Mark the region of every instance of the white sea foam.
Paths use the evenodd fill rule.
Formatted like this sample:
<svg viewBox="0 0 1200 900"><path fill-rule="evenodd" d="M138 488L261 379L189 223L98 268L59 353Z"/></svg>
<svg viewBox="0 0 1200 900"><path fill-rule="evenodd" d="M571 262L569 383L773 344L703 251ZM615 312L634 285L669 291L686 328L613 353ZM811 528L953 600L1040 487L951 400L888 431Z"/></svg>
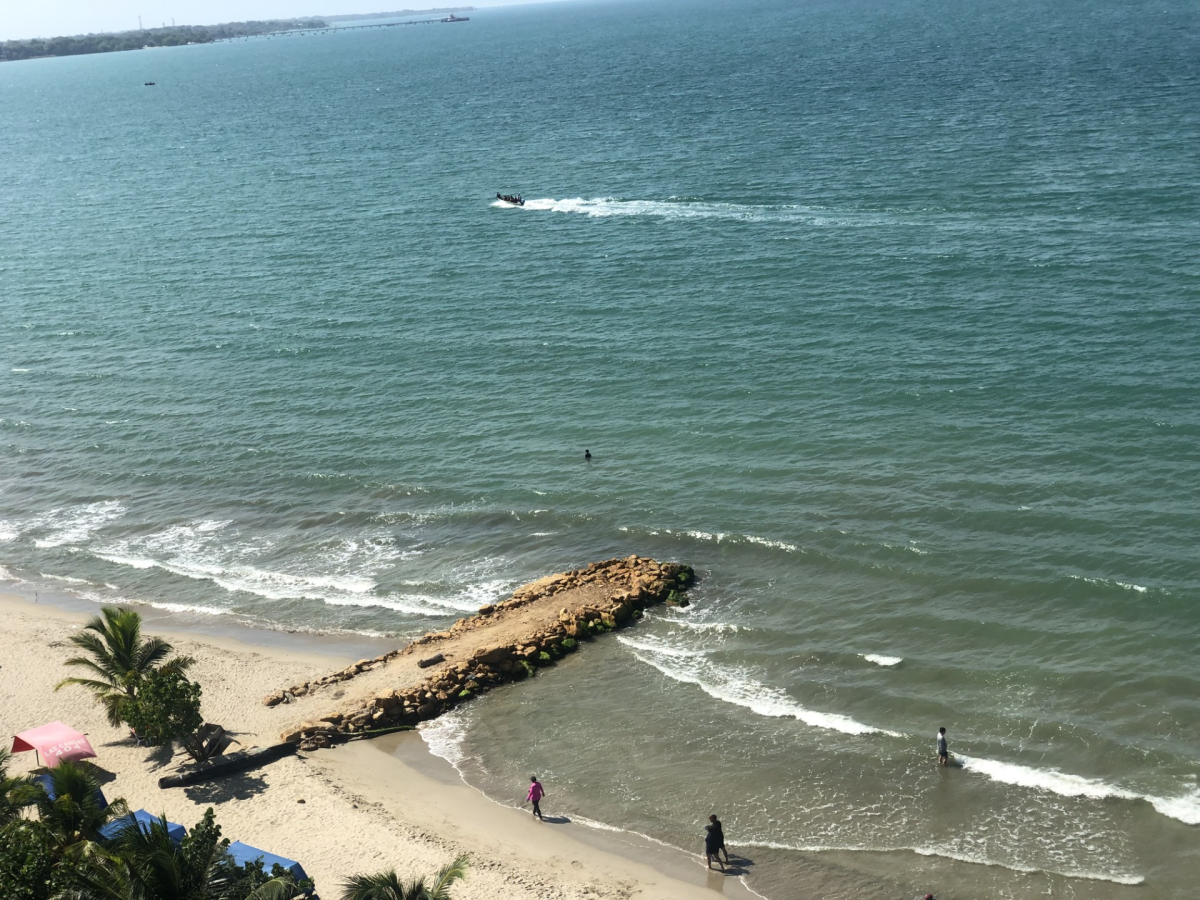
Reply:
<svg viewBox="0 0 1200 900"><path fill-rule="evenodd" d="M418 615L445 615L447 609L472 610L490 600L493 594L487 586L471 585L486 596L482 599L470 595L470 588L460 597L444 599L402 593L383 595L376 592L377 582L371 573L400 558L420 554L420 550L404 551L391 542L362 538L337 541L305 554L300 571L292 570L288 560L277 566L260 565L258 558L277 554L276 541L263 538L252 544L237 544L235 535L227 538L223 533L232 523L228 520L204 520L170 527L158 533L124 541L91 551L96 557L118 565L141 569L157 568L181 577L210 582L232 593L241 592L279 601L300 599L315 600L334 606L380 607Z"/></svg>
<svg viewBox="0 0 1200 900"><path fill-rule="evenodd" d="M98 602L111 603L126 605L138 605L175 613L189 613L213 616L218 616L230 614L231 610L199 604L184 604L168 602L152 601L133 598L118 597L114 598L108 597L102 598L80 595Z"/></svg>
<svg viewBox="0 0 1200 900"><path fill-rule="evenodd" d="M57 575L48 573L39 573L40 577L46 579L74 585L95 586L99 586L94 584L86 579L68 576Z"/></svg>
<svg viewBox="0 0 1200 900"><path fill-rule="evenodd" d="M3 566L0 566L0 581L15 582L21 582L22 580L15 573Z"/></svg>
<svg viewBox="0 0 1200 900"><path fill-rule="evenodd" d="M53 510L30 523L30 528L48 528L51 532L44 537L34 541L37 548L50 548L66 545L78 545L84 543L97 530L125 513L125 508L117 499Z"/></svg>
<svg viewBox="0 0 1200 900"><path fill-rule="evenodd" d="M898 665L904 659L901 657L896 657L872 654L860 654L861 658L884 667L890 667Z"/></svg>
<svg viewBox="0 0 1200 900"><path fill-rule="evenodd" d="M736 633L746 630L743 626L730 623L716 622L695 622L677 618L669 618L664 621L667 621L673 626L679 626L690 630L703 631L713 631L727 633Z"/></svg>
<svg viewBox="0 0 1200 900"><path fill-rule="evenodd" d="M810 726L855 735L882 733L897 737L904 735L861 723L845 715L821 712L808 709L779 689L763 684L751 676L743 669L718 665L706 659L677 657L657 651L634 649L634 657L675 680L696 685L713 698L747 708L764 717L794 718Z"/></svg>
<svg viewBox="0 0 1200 900"><path fill-rule="evenodd" d="M418 732L432 754L444 759L461 772L460 766L466 756L463 746L466 736L467 729L464 711L456 710L437 718L418 724Z"/></svg>
<svg viewBox="0 0 1200 900"><path fill-rule="evenodd" d="M732 534L724 532L710 532L699 530L687 530L676 532L670 529L665 529L665 534L681 534L694 539L719 543L727 542L732 543L750 543L790 552L797 552L800 548L796 545L785 541L772 539L755 535ZM653 535L658 532L648 532Z"/></svg>
<svg viewBox="0 0 1200 900"><path fill-rule="evenodd" d="M1104 881L1125 885L1138 885L1145 881L1144 877L1134 874L1097 872L1089 870L1065 869L1042 869L1026 866L1011 862L1001 863L987 858L942 847L927 845L911 848L914 853L924 856L936 856L973 864L1005 868L1014 871L1030 874L1045 872L1071 878Z"/></svg>
<svg viewBox="0 0 1200 900"><path fill-rule="evenodd" d="M719 543L726 538L726 533L715 533L693 530L689 530L684 532L687 536L700 540L713 541ZM667 533L670 533L669 528Z"/></svg>
<svg viewBox="0 0 1200 900"><path fill-rule="evenodd" d="M8 522L0 522L0 543L15 541L19 537L20 531L13 523Z"/></svg>
<svg viewBox="0 0 1200 900"><path fill-rule="evenodd" d="M1062 772L1056 769L1041 769L1000 761L976 758L959 755L957 759L965 770L975 772L998 782L1038 790L1048 791L1062 796L1101 799L1113 798L1149 802L1160 814L1191 825L1200 824L1200 788L1178 796L1165 797L1140 793L1099 780Z"/></svg>
<svg viewBox="0 0 1200 900"><path fill-rule="evenodd" d="M1139 593L1145 593L1149 590L1146 586L1114 580L1076 575L1069 576L1075 580L1080 580L1093 585L1102 586L1116 586L1121 588Z"/></svg>
<svg viewBox="0 0 1200 900"><path fill-rule="evenodd" d="M744 539L748 542L783 550L790 552L796 552L799 548L795 545L784 541L772 540L752 535L747 535Z"/></svg>
<svg viewBox="0 0 1200 900"><path fill-rule="evenodd" d="M671 647L659 641L645 640L623 635L618 635L618 642L637 650L678 658L685 658L702 657L707 655L707 651Z"/></svg>
<svg viewBox="0 0 1200 900"><path fill-rule="evenodd" d="M1005 762L957 755L956 758L964 770L976 772L998 782L1034 789L1046 790L1063 796L1074 797L1139 799L1138 794L1118 788L1104 782L1066 773L1053 769L1041 769Z"/></svg>
<svg viewBox="0 0 1200 900"><path fill-rule="evenodd" d="M10 372L17 373L27 373L31 370L27 368L12 368Z"/></svg>
<svg viewBox="0 0 1200 900"><path fill-rule="evenodd" d="M1145 797L1160 814L1177 820L1189 825L1200 825L1200 788L1176 797L1169 798L1154 796Z"/></svg>
<svg viewBox="0 0 1200 900"><path fill-rule="evenodd" d="M1100 880L1126 885L1135 885L1143 883L1145 879L1139 875L1116 872L1110 873L1070 869L1041 869L1012 862L999 862L982 856L964 853L955 849L932 845L925 845L917 847L891 846L865 846L853 844L796 844L762 840L744 840L739 842L739 846L812 853L825 852L910 852L923 856L935 856L972 864L1006 869L1027 874L1046 873L1081 879Z"/></svg>

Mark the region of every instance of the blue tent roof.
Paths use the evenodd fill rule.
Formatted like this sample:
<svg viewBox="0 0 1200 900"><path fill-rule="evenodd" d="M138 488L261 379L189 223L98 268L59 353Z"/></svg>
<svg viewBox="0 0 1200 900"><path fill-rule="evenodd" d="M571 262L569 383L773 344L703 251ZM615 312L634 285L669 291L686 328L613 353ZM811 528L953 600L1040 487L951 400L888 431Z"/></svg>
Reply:
<svg viewBox="0 0 1200 900"><path fill-rule="evenodd" d="M148 832L150 824L160 822L160 817L154 815L143 809L139 809L126 816L114 820L99 830L100 834L107 839L114 839L134 822L141 828L143 832ZM174 843L180 844L186 833L185 827L175 823L167 822L167 834Z"/></svg>
<svg viewBox="0 0 1200 900"><path fill-rule="evenodd" d="M47 774L34 775L34 781L40 784L51 801L56 800L57 796L51 775ZM98 787L95 792L95 796L101 809L107 808L109 804L101 791Z"/></svg>
<svg viewBox="0 0 1200 900"><path fill-rule="evenodd" d="M238 841L232 843L227 851L240 866L261 859L268 874L272 869L273 865L277 864L290 873L298 880L306 880L307 876L299 862L266 852Z"/></svg>

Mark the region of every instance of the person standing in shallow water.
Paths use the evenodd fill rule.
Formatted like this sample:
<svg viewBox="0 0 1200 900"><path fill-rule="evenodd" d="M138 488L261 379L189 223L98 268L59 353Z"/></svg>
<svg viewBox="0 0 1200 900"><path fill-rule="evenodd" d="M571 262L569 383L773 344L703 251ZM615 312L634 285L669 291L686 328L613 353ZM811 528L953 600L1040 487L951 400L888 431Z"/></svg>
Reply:
<svg viewBox="0 0 1200 900"><path fill-rule="evenodd" d="M721 821L715 814L708 817L708 820L716 830L716 837L720 842L718 848L721 852L721 856L724 856L726 865L730 864L730 852L725 849L725 826L722 826Z"/></svg>
<svg viewBox="0 0 1200 900"><path fill-rule="evenodd" d="M585 449L585 453L584 457L586 461L591 461L592 457L592 456L589 449Z"/></svg>
<svg viewBox="0 0 1200 900"><path fill-rule="evenodd" d="M540 808L540 800L545 797L545 792L543 787L538 780L536 775L531 775L531 782L527 796L527 802L532 802L532 813L541 820L544 820Z"/></svg>
<svg viewBox="0 0 1200 900"><path fill-rule="evenodd" d="M945 727L940 727L937 737L937 746L938 764L944 766L948 766L948 747Z"/></svg>
<svg viewBox="0 0 1200 900"><path fill-rule="evenodd" d="M712 869L712 863L715 859L721 871L725 871L725 865L720 861L719 853L724 845L723 829L715 814L709 816L709 823L706 827L705 846L706 863L708 868Z"/></svg>

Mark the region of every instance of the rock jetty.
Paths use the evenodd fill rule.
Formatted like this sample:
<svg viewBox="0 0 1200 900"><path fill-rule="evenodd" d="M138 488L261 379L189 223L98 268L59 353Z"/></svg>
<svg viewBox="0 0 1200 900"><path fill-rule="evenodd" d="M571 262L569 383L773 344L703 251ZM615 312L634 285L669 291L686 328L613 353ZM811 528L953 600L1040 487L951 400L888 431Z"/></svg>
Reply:
<svg viewBox="0 0 1200 900"><path fill-rule="evenodd" d="M546 577L517 589L508 600L481 608L477 614L459 620L448 630L424 635L404 647L266 697L263 704L285 711L307 713L307 718L283 729L281 738L309 750L327 746L348 736L426 721L503 684L523 680L578 649L600 634L623 627L641 617L643 609L656 604L689 605L684 592L695 582L692 567L632 556L593 563L584 568Z"/></svg>

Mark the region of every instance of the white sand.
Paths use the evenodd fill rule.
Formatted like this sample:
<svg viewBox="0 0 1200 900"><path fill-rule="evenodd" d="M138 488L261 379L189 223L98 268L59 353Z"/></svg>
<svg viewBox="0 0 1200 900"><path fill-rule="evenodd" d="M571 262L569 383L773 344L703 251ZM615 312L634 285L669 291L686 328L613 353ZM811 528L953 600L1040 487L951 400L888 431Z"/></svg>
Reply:
<svg viewBox="0 0 1200 900"><path fill-rule="evenodd" d="M62 663L76 652L67 639L88 617L13 597L0 596L5 638L0 659L0 738L57 719L87 734L99 757L95 762L113 778L104 786L106 795L191 827L211 805L226 837L301 861L326 900L336 899L344 876L394 867L404 877L431 873L461 852L472 856L468 878L454 893L461 900L571 900L621 898L676 900L721 894L732 897L754 897L739 881L708 873L694 858L624 836L606 835L578 825L538 823L527 813L495 805L469 786L395 757L391 751L403 741L402 754L411 760L416 736L390 737L281 760L258 770L187 788L159 789L156 780L184 759L165 760L162 750L136 748L125 733L109 726L88 692L75 686L54 692L53 685L71 672ZM156 626L147 630L170 639L178 651L198 659L191 675L202 684L204 716L238 734L244 746L273 744L286 711L264 708L260 698L275 689L307 680L354 661L172 632ZM16 773L34 768L33 753L14 756Z"/></svg>

